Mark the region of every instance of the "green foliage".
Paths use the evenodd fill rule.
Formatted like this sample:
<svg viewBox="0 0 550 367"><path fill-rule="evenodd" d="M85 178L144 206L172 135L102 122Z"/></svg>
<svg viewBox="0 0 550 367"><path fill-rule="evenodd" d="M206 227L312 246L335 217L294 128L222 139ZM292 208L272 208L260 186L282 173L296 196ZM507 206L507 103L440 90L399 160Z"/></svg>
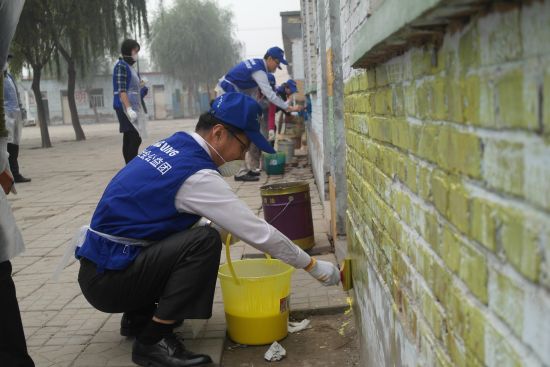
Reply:
<svg viewBox="0 0 550 367"><path fill-rule="evenodd" d="M73 60L81 73L97 60L103 58L106 54L115 55L119 53L121 40L135 34L148 36L149 28L147 20L146 0L91 0L87 1L67 0L55 0L50 3L50 15L48 19L52 25L59 24L63 25L63 32L55 32L56 27L52 27L53 35L58 50L65 59L69 58Z"/></svg>
<svg viewBox="0 0 550 367"><path fill-rule="evenodd" d="M239 60L241 47L234 35L234 27L232 22L233 14L228 10L219 7L215 1L209 0L177 0L174 6L166 11L162 11L152 25L151 51L153 60L160 68L164 72L184 82L193 85L214 82Z"/></svg>
<svg viewBox="0 0 550 367"><path fill-rule="evenodd" d="M51 32L50 25L44 21L44 14L46 10L44 5L45 1L33 0L28 0L23 8L11 47L14 58L10 65L13 71L18 72L25 61L34 68L42 68L49 60L52 52L55 46L51 36Z"/></svg>
<svg viewBox="0 0 550 367"><path fill-rule="evenodd" d="M136 34L148 36L149 32L146 4L146 0L26 0L17 29L12 48L15 58L10 66L15 72L19 71L24 63L46 66L47 74L63 75L60 59L69 58L73 61L80 72L84 72L98 59L102 59L106 54L115 55L119 53L121 39Z"/></svg>

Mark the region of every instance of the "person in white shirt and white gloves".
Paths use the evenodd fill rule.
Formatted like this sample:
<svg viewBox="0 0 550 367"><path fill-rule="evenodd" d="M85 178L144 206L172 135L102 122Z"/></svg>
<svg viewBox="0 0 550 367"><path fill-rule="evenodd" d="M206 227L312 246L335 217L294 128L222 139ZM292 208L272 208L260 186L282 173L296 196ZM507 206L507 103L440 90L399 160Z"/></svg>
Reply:
<svg viewBox="0 0 550 367"><path fill-rule="evenodd" d="M7 149L8 139L8 133L5 122L3 94L4 73L0 73L0 366L34 367L34 363L31 357L29 356L17 298L15 285L12 276L12 269L11 260L24 251L25 247L21 233L17 226L10 204L6 195L15 191L13 185L14 180L9 165L9 157ZM8 49L15 31L24 4L24 0L0 0L0 66L5 64L7 57Z"/></svg>
<svg viewBox="0 0 550 367"><path fill-rule="evenodd" d="M121 324L121 334L136 335L131 358L139 365L196 366L211 363L210 357L188 352L172 333L174 324L185 319L210 319L222 243L219 231L209 226L195 226L201 218L205 218L258 249L297 268L305 270L324 285L337 285L340 279L338 269L330 262L315 260L275 228L254 214L247 205L238 198L223 177L234 175L251 144L255 144L264 151L272 152L273 148L260 131L258 119L262 109L255 100L243 93L226 93L213 101L210 111L200 116L194 133L179 132L148 147L118 173L108 185L93 215L90 225L76 251L76 257L80 259L79 283L86 299L97 309L111 313L124 312Z"/></svg>

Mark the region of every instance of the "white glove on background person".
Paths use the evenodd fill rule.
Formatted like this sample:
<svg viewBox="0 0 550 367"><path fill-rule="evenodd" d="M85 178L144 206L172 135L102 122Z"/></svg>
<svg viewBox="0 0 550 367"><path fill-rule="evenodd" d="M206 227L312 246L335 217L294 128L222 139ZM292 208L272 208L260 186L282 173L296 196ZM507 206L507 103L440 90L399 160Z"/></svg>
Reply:
<svg viewBox="0 0 550 367"><path fill-rule="evenodd" d="M331 263L326 261L318 260L314 259L314 263L313 267L309 270L309 274L319 281L325 286L336 285L340 282L340 273L337 267Z"/></svg>
<svg viewBox="0 0 550 367"><path fill-rule="evenodd" d="M126 112L127 116L131 123L133 123L137 121L138 116L137 112L132 109L132 107L128 107L126 110Z"/></svg>
<svg viewBox="0 0 550 367"><path fill-rule="evenodd" d="M275 139L275 131L273 130L269 130L268 135L268 141L274 141Z"/></svg>

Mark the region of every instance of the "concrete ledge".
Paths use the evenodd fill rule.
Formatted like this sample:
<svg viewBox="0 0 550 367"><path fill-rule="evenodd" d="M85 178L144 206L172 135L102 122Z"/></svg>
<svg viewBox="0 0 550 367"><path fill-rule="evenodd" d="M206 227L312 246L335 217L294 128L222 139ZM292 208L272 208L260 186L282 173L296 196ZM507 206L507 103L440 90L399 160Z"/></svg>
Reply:
<svg viewBox="0 0 550 367"><path fill-rule="evenodd" d="M366 68L383 62L406 51L408 48L431 42L436 43L440 42L447 26L452 22L464 22L473 14L480 12L493 2L486 0L428 0L416 1L386 0L367 20L352 38L351 62L353 68Z"/></svg>

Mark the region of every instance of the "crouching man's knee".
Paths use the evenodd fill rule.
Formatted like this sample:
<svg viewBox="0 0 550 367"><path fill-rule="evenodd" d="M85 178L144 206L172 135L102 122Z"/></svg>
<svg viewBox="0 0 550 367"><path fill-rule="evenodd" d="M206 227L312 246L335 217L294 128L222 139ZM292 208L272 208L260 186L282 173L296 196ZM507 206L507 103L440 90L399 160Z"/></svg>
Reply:
<svg viewBox="0 0 550 367"><path fill-rule="evenodd" d="M196 229L199 231L203 243L205 247L207 247L210 251L215 252L221 252L222 243L221 238L219 232L215 229L209 226L203 226Z"/></svg>

